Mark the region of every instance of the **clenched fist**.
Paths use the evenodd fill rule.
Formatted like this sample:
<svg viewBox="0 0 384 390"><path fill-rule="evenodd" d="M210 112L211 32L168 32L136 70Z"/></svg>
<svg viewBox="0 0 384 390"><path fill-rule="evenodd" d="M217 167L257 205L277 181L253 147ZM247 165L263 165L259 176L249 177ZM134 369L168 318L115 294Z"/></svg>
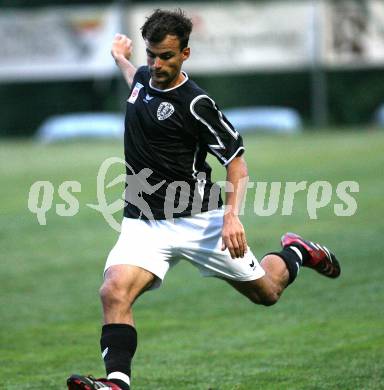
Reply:
<svg viewBox="0 0 384 390"><path fill-rule="evenodd" d="M113 40L112 44L111 53L117 64L118 63L123 59L130 60L131 55L133 47L132 42L126 35L122 34L116 34Z"/></svg>

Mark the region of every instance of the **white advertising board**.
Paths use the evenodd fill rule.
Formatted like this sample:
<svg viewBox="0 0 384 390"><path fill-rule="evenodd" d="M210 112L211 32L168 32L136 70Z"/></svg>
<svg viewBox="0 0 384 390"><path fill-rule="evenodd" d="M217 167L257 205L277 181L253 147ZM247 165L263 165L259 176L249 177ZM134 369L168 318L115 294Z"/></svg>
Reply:
<svg viewBox="0 0 384 390"><path fill-rule="evenodd" d="M218 73L307 69L314 60L326 67L359 67L380 66L384 65L384 0L370 0L310 1L298 0L294 1L238 2L229 3L209 2L183 4L183 8L195 25L190 40L191 56L185 64L185 69L194 73ZM0 15L0 82L44 80L55 80L111 77L118 72L110 53L111 43L115 32L124 32L119 20L124 20L134 44L133 63L138 66L146 63L146 54L140 28L158 4L153 3L148 5L134 5L123 11L112 6L74 6L41 8L28 10L2 9ZM163 9L175 9L179 3L162 4Z"/></svg>
<svg viewBox="0 0 384 390"><path fill-rule="evenodd" d="M197 73L201 72L206 73L237 72L262 69L267 70L274 70L282 68L296 68L305 66L309 63L311 22L311 4L305 1L298 2L286 2L256 3L246 2L224 3L215 3L209 2L182 6L188 16L192 18L194 26L190 41L191 56L185 64L185 70ZM156 7L156 5L133 7L130 16L132 25L136 29L131 31L135 47L134 61L138 64L146 63L144 44L139 30L146 18ZM174 4L169 4L166 8L175 9Z"/></svg>
<svg viewBox="0 0 384 390"><path fill-rule="evenodd" d="M88 77L101 77L110 76L117 69L110 55L110 45L115 33L119 28L117 11L112 7L72 7L45 8L26 11L3 9L0 14L0 34L1 38L0 51L0 81L44 80L49 79L72 79Z"/></svg>

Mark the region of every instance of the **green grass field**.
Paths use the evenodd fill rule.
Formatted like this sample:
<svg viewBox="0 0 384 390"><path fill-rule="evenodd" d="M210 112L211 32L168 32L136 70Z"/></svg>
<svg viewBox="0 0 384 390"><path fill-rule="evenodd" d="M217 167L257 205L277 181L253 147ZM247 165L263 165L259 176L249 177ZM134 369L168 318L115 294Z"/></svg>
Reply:
<svg viewBox="0 0 384 390"><path fill-rule="evenodd" d="M384 330L383 200L384 132L362 131L324 132L291 137L246 137L247 157L251 179L255 181L328 181L335 187L339 181L350 180L359 182L360 192L354 195L358 204L357 214L350 217L335 217L333 205L340 202L334 192L330 204L319 211L317 220L309 219L304 192L295 201L292 216L281 216L281 205L275 216L257 217L252 210L252 189L248 195L247 213L243 218L250 246L260 259L266 251L279 249L279 236L286 231L297 231L311 239L325 243L336 252L343 266L342 278L330 281L307 269L303 269L296 283L286 291L278 304L272 307L255 306L218 279L203 279L189 263L181 263L168 274L162 289L141 296L136 305L136 323L139 334L139 348L134 361L133 390L173 390L196 389L204 390L287 389L384 389ZM87 207L86 203L96 203L96 177L99 166L106 157L122 155L122 145L118 143L83 142L43 146L28 142L4 142L0 143L1 207L0 234L1 256L0 285L1 344L0 365L0 389L64 389L66 377L71 373L104 374L99 348L101 312L98 295L105 259L117 236L98 212ZM47 214L47 226L39 226L35 215L27 210L28 189L36 180L50 180L55 188L52 208ZM71 218L56 216L55 203L64 203L57 194L58 187L65 179L81 182L80 212ZM224 170L218 167L217 179L223 178ZM111 197L120 192L116 188Z"/></svg>

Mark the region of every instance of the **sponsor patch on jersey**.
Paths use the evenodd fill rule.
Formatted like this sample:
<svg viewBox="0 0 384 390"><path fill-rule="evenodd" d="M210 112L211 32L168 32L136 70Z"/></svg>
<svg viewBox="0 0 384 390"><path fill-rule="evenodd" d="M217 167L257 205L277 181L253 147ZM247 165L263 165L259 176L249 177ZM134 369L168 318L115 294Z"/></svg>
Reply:
<svg viewBox="0 0 384 390"><path fill-rule="evenodd" d="M157 116L158 120L164 120L168 118L173 114L175 110L173 105L171 103L167 102L162 102L159 106L157 112Z"/></svg>
<svg viewBox="0 0 384 390"><path fill-rule="evenodd" d="M128 102L134 104L139 94L140 90L144 87L141 83L137 82L136 83L134 87L128 100L127 100Z"/></svg>

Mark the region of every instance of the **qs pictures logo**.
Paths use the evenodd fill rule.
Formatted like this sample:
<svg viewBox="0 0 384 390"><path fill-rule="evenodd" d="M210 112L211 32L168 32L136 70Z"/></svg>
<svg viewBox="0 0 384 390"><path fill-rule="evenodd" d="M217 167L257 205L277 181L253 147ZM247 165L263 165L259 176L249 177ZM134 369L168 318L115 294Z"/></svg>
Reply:
<svg viewBox="0 0 384 390"><path fill-rule="evenodd" d="M139 217L151 220L153 216L149 202L151 195L160 190L162 191L160 198L164 198L164 212L165 218L170 219L184 211L189 207L193 214L201 212L203 200L208 198L211 208L217 207L219 198L218 191L221 187L227 192L234 192L234 185L230 182L218 182L216 186L212 186L209 194L205 193L206 176L204 172L200 172L196 175L194 184L183 181L170 182L150 180L153 172L150 168L144 168L137 172L121 158L111 157L101 163L96 179L96 204L89 203L85 206L99 212L111 228L120 232L121 212L127 204L133 205L139 212ZM359 192L360 188L356 181L343 181L333 185L327 181L321 180L310 183L306 181L296 182L252 182L243 177L238 184L238 193L242 196L243 204L240 210L240 215L245 213L245 204L252 205L254 214L260 217L266 217L278 214L285 216L289 216L293 214L297 202L296 211L303 212L304 202L309 219L319 219L318 211L330 207L336 217L351 217L357 212L358 204L356 199L352 194ZM30 188L28 199L28 209L35 214L40 225L47 225L46 213L52 208L55 189L51 181L36 181ZM55 205L56 214L65 217L75 216L79 211L81 205L75 194L81 192L82 187L79 181L64 181L58 188L57 192L61 201ZM117 186L121 186L121 195L110 202L111 188ZM111 180L107 180L117 168L120 164L119 172L124 171ZM299 192L301 201L296 200ZM247 213L253 212L248 206ZM229 206L225 212L230 211Z"/></svg>

